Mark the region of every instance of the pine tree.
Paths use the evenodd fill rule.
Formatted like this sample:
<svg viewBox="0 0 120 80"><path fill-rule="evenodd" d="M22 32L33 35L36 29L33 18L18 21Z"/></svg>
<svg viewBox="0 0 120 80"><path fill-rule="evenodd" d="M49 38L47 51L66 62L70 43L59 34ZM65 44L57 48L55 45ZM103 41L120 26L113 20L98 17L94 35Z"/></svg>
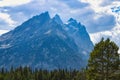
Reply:
<svg viewBox="0 0 120 80"><path fill-rule="evenodd" d="M105 41L102 37L102 40L97 44L95 46L93 50L90 55L90 57L88 63L88 68L87 72L88 76L88 80L118 80L114 78L116 78L116 72L118 71L120 63L119 65L119 59L118 48L119 50L118 46L113 42L109 40L111 39L106 39Z"/></svg>

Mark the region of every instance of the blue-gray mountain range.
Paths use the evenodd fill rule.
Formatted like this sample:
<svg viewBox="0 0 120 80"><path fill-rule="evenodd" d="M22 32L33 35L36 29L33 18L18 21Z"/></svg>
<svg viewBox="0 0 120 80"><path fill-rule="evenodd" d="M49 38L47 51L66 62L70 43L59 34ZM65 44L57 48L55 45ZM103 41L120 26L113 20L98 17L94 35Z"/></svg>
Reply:
<svg viewBox="0 0 120 80"><path fill-rule="evenodd" d="M11 66L15 67L24 66L29 66L33 68L39 68L51 70L56 69L79 69L86 66L90 51L93 49L93 44L90 39L89 35L86 30L86 28L82 24L77 22L75 19L71 18L70 18L66 24L64 24L59 15L56 15L52 18L50 17L48 12L45 12L41 14L33 17L9 32L4 34L1 36L0 37L0 67L10 68Z"/></svg>

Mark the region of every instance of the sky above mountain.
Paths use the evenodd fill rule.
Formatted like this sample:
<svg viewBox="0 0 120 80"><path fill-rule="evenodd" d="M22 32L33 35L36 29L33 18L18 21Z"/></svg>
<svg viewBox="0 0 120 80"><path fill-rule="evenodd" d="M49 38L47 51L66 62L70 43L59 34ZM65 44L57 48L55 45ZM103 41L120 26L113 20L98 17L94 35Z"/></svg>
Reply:
<svg viewBox="0 0 120 80"><path fill-rule="evenodd" d="M86 26L87 31L90 33L91 38L94 43L98 41L103 35L103 37L106 36L111 37L115 39L115 36L119 34L120 30L119 31L120 19L119 21L120 13L120 0L0 0L0 34L5 33L5 32L15 28L15 27L19 25L23 22L35 15L37 15L43 12L48 11L50 11L49 12L52 18L55 14L56 14L60 15L63 21L63 22L67 22L68 19L72 17L73 18L74 18ZM115 34L115 35L112 34L116 33ZM117 33L116 31L117 28Z"/></svg>

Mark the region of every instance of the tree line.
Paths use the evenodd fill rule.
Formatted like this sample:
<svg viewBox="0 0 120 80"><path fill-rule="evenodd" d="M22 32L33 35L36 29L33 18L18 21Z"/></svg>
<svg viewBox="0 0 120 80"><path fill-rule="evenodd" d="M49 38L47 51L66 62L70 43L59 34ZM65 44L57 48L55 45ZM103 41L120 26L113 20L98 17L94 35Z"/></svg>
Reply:
<svg viewBox="0 0 120 80"><path fill-rule="evenodd" d="M40 69L36 69L34 70L29 67L20 67L15 69L11 68L10 70L7 70L3 68L0 70L0 80L86 80L86 77L85 70L79 70L81 71L77 70L68 70L66 69L62 70L64 69L55 70L51 70L51 71Z"/></svg>
<svg viewBox="0 0 120 80"><path fill-rule="evenodd" d="M114 42L109 39L109 38L105 40L104 41L103 37L99 43L95 44L94 48L90 54L89 61L88 59L88 64L85 69L76 70L72 70L62 69L54 70L48 71L50 70L36 69L34 70L29 67L25 67L13 68L12 66L10 70L7 70L3 68L0 69L0 80L120 80L120 57L118 52L119 48Z"/></svg>

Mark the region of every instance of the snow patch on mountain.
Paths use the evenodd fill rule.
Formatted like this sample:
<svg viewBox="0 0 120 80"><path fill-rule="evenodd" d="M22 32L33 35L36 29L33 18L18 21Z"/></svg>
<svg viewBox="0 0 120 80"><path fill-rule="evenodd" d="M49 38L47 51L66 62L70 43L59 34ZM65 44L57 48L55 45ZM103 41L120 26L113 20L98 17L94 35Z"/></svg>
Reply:
<svg viewBox="0 0 120 80"><path fill-rule="evenodd" d="M4 49L9 48L12 46L9 44L2 44L1 46L0 44L0 49Z"/></svg>
<svg viewBox="0 0 120 80"><path fill-rule="evenodd" d="M47 34L46 35L51 33L52 31L53 30L49 30L43 34Z"/></svg>

